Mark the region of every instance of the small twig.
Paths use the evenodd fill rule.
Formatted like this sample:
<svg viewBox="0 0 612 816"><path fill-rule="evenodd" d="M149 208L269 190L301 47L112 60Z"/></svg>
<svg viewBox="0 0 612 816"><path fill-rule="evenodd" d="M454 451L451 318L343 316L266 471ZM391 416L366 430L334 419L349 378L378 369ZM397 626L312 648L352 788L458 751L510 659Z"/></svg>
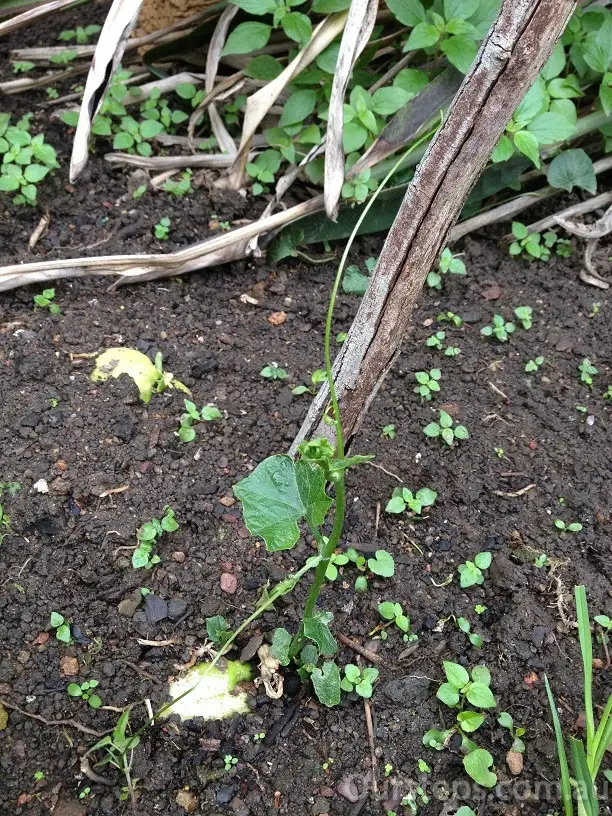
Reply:
<svg viewBox="0 0 612 816"><path fill-rule="evenodd" d="M139 645L153 647L166 647L183 643L181 640L168 640L156 641L137 638L137 642Z"/></svg>
<svg viewBox="0 0 612 816"><path fill-rule="evenodd" d="M376 507L375 527L374 536L375 540L378 536L378 532L380 520L380 514L381 506L380 502L377 502Z"/></svg>
<svg viewBox="0 0 612 816"><path fill-rule="evenodd" d="M563 594L564 596L564 588L561 579L555 575L550 575L551 580L555 582L556 586L556 606L562 621L564 625L570 628L578 628L578 623L575 621L570 621L565 614Z"/></svg>
<svg viewBox="0 0 612 816"><path fill-rule="evenodd" d="M507 395L492 382L488 380L488 383L492 390L500 396L505 400L506 404L509 404L510 401Z"/></svg>
<svg viewBox="0 0 612 816"><path fill-rule="evenodd" d="M570 218L577 215L583 215L608 204L612 201L612 191L609 191L580 202L530 224L525 228L530 232L540 232L558 224L564 226L556 219L563 219Z"/></svg>
<svg viewBox="0 0 612 816"><path fill-rule="evenodd" d="M92 768L87 757L83 755L80 759L80 770L90 780L108 787L113 787L116 783L103 777L96 773Z"/></svg>
<svg viewBox="0 0 612 816"><path fill-rule="evenodd" d="M537 486L534 482L514 492L507 492L495 490L492 491L495 495L506 498L514 498L519 497L525 494Z"/></svg>
<svg viewBox="0 0 612 816"><path fill-rule="evenodd" d="M380 470L386 474L397 480L399 483L403 483L402 478L396 474L390 471L381 465L370 461L366 463L370 466Z"/></svg>
<svg viewBox="0 0 612 816"><path fill-rule="evenodd" d="M372 791L375 797L378 797L377 771L377 760L376 756L371 707L369 701L364 697L364 708L370 753L372 772Z"/></svg>
<svg viewBox="0 0 612 816"><path fill-rule="evenodd" d="M48 210L40 219L38 224L32 233L28 242L28 246L30 250L33 250L39 240L48 228L50 221L50 216Z"/></svg>
<svg viewBox="0 0 612 816"><path fill-rule="evenodd" d="M0 703L6 708L16 711L24 716L34 719L41 722L46 726L55 727L68 726L87 734L97 737L101 737L110 732L99 732L81 724L72 719L48 720L40 715L28 712L15 705L10 703L3 699L0 699Z"/></svg>
<svg viewBox="0 0 612 816"><path fill-rule="evenodd" d="M370 662L381 665L385 665L384 659L377 654L360 645L358 642L347 636L339 632L336 632L336 638L341 643L363 657Z"/></svg>
<svg viewBox="0 0 612 816"><path fill-rule="evenodd" d="M147 672L135 663L127 660L122 661L132 669L143 678L150 680L158 684L158 685L162 685L162 681Z"/></svg>

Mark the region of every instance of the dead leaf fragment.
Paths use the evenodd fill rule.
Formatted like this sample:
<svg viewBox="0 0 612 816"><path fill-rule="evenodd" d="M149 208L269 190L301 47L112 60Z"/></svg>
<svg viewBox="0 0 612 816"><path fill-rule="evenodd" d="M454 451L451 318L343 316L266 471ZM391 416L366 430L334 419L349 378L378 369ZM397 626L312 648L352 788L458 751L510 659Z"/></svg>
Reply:
<svg viewBox="0 0 612 816"><path fill-rule="evenodd" d="M79 664L77 658L67 655L66 655L60 659L60 672L62 677L70 677L78 675L79 671Z"/></svg>
<svg viewBox="0 0 612 816"><path fill-rule="evenodd" d="M37 645L41 646L45 644L49 641L50 637L49 633L43 632L44 633L39 633L35 639L32 643L32 645Z"/></svg>
<svg viewBox="0 0 612 816"><path fill-rule="evenodd" d="M193 813L196 809L198 804L197 796L191 791L187 789L178 792L175 800L177 805L181 807L189 814Z"/></svg>
<svg viewBox="0 0 612 816"><path fill-rule="evenodd" d="M273 699L279 699L283 693L283 677L278 672L280 664L271 654L270 645L264 644L259 648L257 653L260 659L259 669L260 671L260 676L254 680L256 686L264 685L267 696Z"/></svg>
<svg viewBox="0 0 612 816"><path fill-rule="evenodd" d="M509 769L512 774L516 776L522 772L523 768L523 754L520 752L509 750L506 755L506 762Z"/></svg>
<svg viewBox="0 0 612 816"><path fill-rule="evenodd" d="M8 722L8 712L0 701L0 731L5 730Z"/></svg>
<svg viewBox="0 0 612 816"><path fill-rule="evenodd" d="M279 326L283 324L286 320L287 316L285 312L280 311L278 312L274 312L269 315L267 319L270 324L274 326Z"/></svg>

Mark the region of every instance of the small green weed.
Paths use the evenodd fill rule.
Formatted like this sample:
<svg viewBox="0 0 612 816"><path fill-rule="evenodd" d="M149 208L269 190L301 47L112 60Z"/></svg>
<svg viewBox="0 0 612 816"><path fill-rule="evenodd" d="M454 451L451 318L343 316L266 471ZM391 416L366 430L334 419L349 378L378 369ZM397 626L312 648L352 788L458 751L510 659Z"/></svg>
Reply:
<svg viewBox="0 0 612 816"><path fill-rule="evenodd" d="M170 533L179 529L178 521L176 521L174 512L170 507L166 507L164 515L161 520L155 518L141 526L136 533L138 544L132 556L132 566L135 568L145 568L150 569L156 564L160 562L160 558L157 554L153 554L153 549L157 542L165 532Z"/></svg>
<svg viewBox="0 0 612 816"><path fill-rule="evenodd" d="M410 618L405 614L401 605L396 602L385 601L378 605L379 614L388 622L384 627L377 627L371 634L378 632L381 639L386 640L388 635L386 631L387 627L394 625L398 627L402 632L404 641L412 641L417 639L415 635L410 635Z"/></svg>
<svg viewBox="0 0 612 816"><path fill-rule="evenodd" d="M91 708L98 709L102 704L102 699L96 694L91 694L92 690L98 687L100 681L94 680L90 680L80 684L76 683L69 683L67 687L67 694L72 697L81 698L88 703Z"/></svg>
<svg viewBox="0 0 612 816"><path fill-rule="evenodd" d="M525 330L529 330L533 326L532 319L533 311L531 307L527 306L521 306L514 309L514 313L517 319L522 326Z"/></svg>
<svg viewBox="0 0 612 816"><path fill-rule="evenodd" d="M428 371L419 371L415 372L415 378L418 384L413 390L415 393L419 394L422 400L429 401L432 399L432 394L439 392L440 390L439 380L441 379L441 373L440 369L435 368Z"/></svg>
<svg viewBox="0 0 612 816"><path fill-rule="evenodd" d="M316 386L326 381L326 372L322 369L318 369L313 372L311 376L311 387L303 385L298 385L292 389L292 394L297 395L301 395L305 393L316 394Z"/></svg>
<svg viewBox="0 0 612 816"><path fill-rule="evenodd" d="M78 25L75 30L62 30L58 36L58 40L65 42L76 41L77 44L87 44L91 38L101 30L101 25L91 24L83 27Z"/></svg>
<svg viewBox="0 0 612 816"><path fill-rule="evenodd" d="M441 351L443 347L443 342L446 338L446 332L441 330L426 338L426 345ZM460 348L455 346L447 346L444 351L445 356L452 357L457 356L460 352Z"/></svg>
<svg viewBox="0 0 612 816"><path fill-rule="evenodd" d="M35 63L28 61L16 61L12 63L12 69L15 74L22 73L26 73L32 70L36 67Z"/></svg>
<svg viewBox="0 0 612 816"><path fill-rule="evenodd" d="M341 689L348 693L354 691L360 696L364 698L370 698L373 693L373 686L379 675L379 670L375 668L365 668L361 669L357 666L353 664L347 664L344 668L344 676L340 685Z"/></svg>
<svg viewBox="0 0 612 816"><path fill-rule="evenodd" d="M588 358L584 358L578 366L578 369L580 373L580 381L591 388L593 384L593 376L599 374L599 371Z"/></svg>
<svg viewBox="0 0 612 816"><path fill-rule="evenodd" d="M392 441L396 438L396 428L395 424L388 424L382 428L382 436Z"/></svg>
<svg viewBox="0 0 612 816"><path fill-rule="evenodd" d="M55 630L55 636L58 641L69 645L72 641L70 624L60 613L52 611L50 615L50 624Z"/></svg>
<svg viewBox="0 0 612 816"><path fill-rule="evenodd" d="M521 255L548 262L553 246L558 257L570 257L573 250L571 241L567 239L560 239L554 231L548 231L542 234L535 232L530 233L525 225L520 222L512 222L512 233L515 240L510 244L509 251L510 255L517 256Z"/></svg>
<svg viewBox="0 0 612 816"><path fill-rule="evenodd" d="M38 192L37 186L52 170L59 167L55 149L45 142L44 133L33 136L29 133L31 114L27 114L14 126L10 126L10 113L0 113L0 155L2 159L0 166L0 192L11 194L15 193L11 202L18 205L27 204L35 206Z"/></svg>
<svg viewBox="0 0 612 816"><path fill-rule="evenodd" d="M41 770L37 770L33 775L33 777L36 782L41 781L45 779L45 772Z"/></svg>
<svg viewBox="0 0 612 816"><path fill-rule="evenodd" d="M546 553L540 553L534 560L534 566L537 568L542 568L549 567L551 563Z"/></svg>
<svg viewBox="0 0 612 816"><path fill-rule="evenodd" d="M437 322L450 322L455 328L459 328L463 325L463 321L461 317L451 311L448 311L439 313L436 318Z"/></svg>
<svg viewBox="0 0 612 816"><path fill-rule="evenodd" d="M220 615L217 615L212 617L206 618L206 628L208 637L215 645L222 645L228 640L231 635L228 622L224 616Z"/></svg>
<svg viewBox="0 0 612 816"><path fill-rule="evenodd" d="M460 575L460 586L465 589L475 585L480 585L484 583L484 577L483 570L490 568L492 557L490 552L485 551L479 553L475 556L473 561L468 560L464 563L458 566L458 571Z"/></svg>
<svg viewBox="0 0 612 816"><path fill-rule="evenodd" d="M465 263L457 256L452 254L449 248L445 248L442 253L439 262L437 271L430 271L427 277L427 285L431 288L438 290L442 290L443 277L447 274L466 275L466 270Z"/></svg>
<svg viewBox="0 0 612 816"><path fill-rule="evenodd" d="M260 376L265 379L274 380L284 380L288 378L288 375L285 369L281 368L276 362L272 362L261 369Z"/></svg>
<svg viewBox="0 0 612 816"><path fill-rule="evenodd" d="M528 360L524 368L525 372L530 373L536 372L540 367L544 363L545 359L542 355L535 358Z"/></svg>
<svg viewBox="0 0 612 816"><path fill-rule="evenodd" d="M524 753L525 749L525 744L522 738L525 733L525 728L521 727L515 728L512 716L506 712L501 712L497 720L498 724L509 731L513 740L512 745L510 750L517 753Z"/></svg>
<svg viewBox="0 0 612 816"><path fill-rule="evenodd" d="M186 169L182 174L178 180L172 179L168 179L161 188L170 195L177 197L182 197L192 192L193 192L192 181L192 177L193 173L191 169Z"/></svg>
<svg viewBox="0 0 612 816"><path fill-rule="evenodd" d="M234 766L238 764L238 758L230 754L226 754L223 758L225 771L229 771L233 769Z"/></svg>
<svg viewBox="0 0 612 816"><path fill-rule="evenodd" d="M44 290L40 295L36 295L33 297L33 301L36 307L48 309L51 314L61 314L61 308L57 303L53 302L55 297L55 288L49 288Z"/></svg>
<svg viewBox="0 0 612 816"><path fill-rule="evenodd" d="M465 633L472 645L477 648L481 648L483 645L483 640L481 636L471 631L471 626L468 620L464 617L458 617L456 620L457 625L460 630Z"/></svg>
<svg viewBox="0 0 612 816"><path fill-rule="evenodd" d="M491 324L484 327L479 332L485 337L492 337L501 342L507 342L510 334L514 332L516 327L514 323L507 321L500 314L495 314L491 320Z"/></svg>
<svg viewBox="0 0 612 816"><path fill-rule="evenodd" d="M184 403L186 411L181 417L179 430L176 432L181 442L188 443L192 441L196 438L196 429L193 427L194 423L211 421L224 418L222 414L216 406L212 403L205 406L198 410L197 406L192 401L185 399Z"/></svg>
<svg viewBox="0 0 612 816"><path fill-rule="evenodd" d="M559 519L554 519L554 526L559 530L563 532L572 532L570 533L580 532L583 528L582 524L578 522L573 522L566 524L563 520Z"/></svg>
<svg viewBox="0 0 612 816"><path fill-rule="evenodd" d="M432 506L435 502L438 495L436 491L426 487L420 489L414 494L408 489L399 487L394 489L392 496L385 508L386 513L398 514L402 513L407 509L417 515L421 515L423 509Z"/></svg>
<svg viewBox="0 0 612 816"><path fill-rule="evenodd" d="M170 231L171 221L169 217L166 216L161 218L159 222L154 226L154 234L157 239L165 241L168 240Z"/></svg>
<svg viewBox="0 0 612 816"><path fill-rule="evenodd" d="M430 438L441 437L447 445L452 446L456 440L465 440L469 438L469 433L466 427L462 425L454 425L453 419L446 411L440 410L439 421L430 423L423 429L424 434Z"/></svg>

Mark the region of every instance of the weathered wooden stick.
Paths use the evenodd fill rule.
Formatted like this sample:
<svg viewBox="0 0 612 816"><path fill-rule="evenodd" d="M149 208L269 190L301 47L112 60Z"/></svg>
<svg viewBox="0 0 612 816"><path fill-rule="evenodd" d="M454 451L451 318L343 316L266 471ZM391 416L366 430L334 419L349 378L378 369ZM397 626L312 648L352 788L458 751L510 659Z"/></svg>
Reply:
<svg viewBox="0 0 612 816"><path fill-rule="evenodd" d="M394 360L427 275L443 247L471 189L485 165L514 110L537 76L575 7L575 0L503 0L500 12L454 100L445 122L432 141L412 181L385 243L374 274L334 368L335 385L339 398L346 440L351 440ZM322 423L322 413L328 401L327 387L319 391L293 444L292 452L302 439L312 436L326 436L333 439L333 428Z"/></svg>

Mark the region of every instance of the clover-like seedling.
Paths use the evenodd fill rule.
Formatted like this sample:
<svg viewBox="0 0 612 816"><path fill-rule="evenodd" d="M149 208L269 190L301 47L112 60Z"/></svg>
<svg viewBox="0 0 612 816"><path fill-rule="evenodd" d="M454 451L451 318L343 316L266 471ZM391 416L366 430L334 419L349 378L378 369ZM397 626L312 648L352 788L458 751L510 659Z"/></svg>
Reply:
<svg viewBox="0 0 612 816"><path fill-rule="evenodd" d="M551 563L546 553L543 552L534 559L534 566L538 568L549 567Z"/></svg>
<svg viewBox="0 0 612 816"><path fill-rule="evenodd" d="M459 328L463 325L463 321L461 317L451 311L445 311L447 312L442 312L437 315L436 320L439 322L450 322L455 328Z"/></svg>
<svg viewBox="0 0 612 816"><path fill-rule="evenodd" d="M374 631L379 631L382 640L387 640L387 635L386 628L391 625L396 625L403 633L403 641L412 641L416 639L416 636L410 634L410 618L404 614L402 606L396 602L385 601L378 605L379 615L389 622L382 629L378 628Z"/></svg>
<svg viewBox="0 0 612 816"><path fill-rule="evenodd" d="M87 702L90 707L96 709L102 705L102 699L96 694L92 694L90 691L98 687L100 681L94 680L82 682L81 684L73 683L68 684L67 688L67 692L69 696L82 699Z"/></svg>
<svg viewBox="0 0 612 816"><path fill-rule="evenodd" d="M311 376L311 381L312 385L310 387L303 385L299 385L292 389L292 394L297 395L301 395L305 393L316 394L316 386L326 381L326 371L322 369L318 369L313 372Z"/></svg>
<svg viewBox="0 0 612 816"><path fill-rule="evenodd" d="M551 237L545 234L544 242L542 242L542 237L539 233L535 232L530 233L525 225L516 221L512 223L512 234L515 239L510 245L509 250L509 254L513 256L520 256L524 251L527 255L539 260L548 261L550 257ZM556 241L556 234L552 233L554 236Z"/></svg>
<svg viewBox="0 0 612 816"><path fill-rule="evenodd" d="M578 367L580 374L580 381L585 384L590 388L593 386L593 376L599 373L598 369L594 366L588 358L584 358Z"/></svg>
<svg viewBox="0 0 612 816"><path fill-rule="evenodd" d="M509 731L513 741L510 750L517 753L524 753L525 749L525 744L522 738L525 733L525 728L521 727L515 728L512 716L507 712L501 712L497 720L498 724Z"/></svg>
<svg viewBox="0 0 612 816"><path fill-rule="evenodd" d="M166 532L170 533L175 531L179 528L174 512L170 507L166 507L164 515L161 520L155 518L144 524L138 530L136 535L138 544L132 556L132 566L135 568L145 568L150 569L155 565L159 563L161 559L157 554L153 554L153 550L159 538Z"/></svg>
<svg viewBox="0 0 612 816"><path fill-rule="evenodd" d="M440 410L439 421L430 423L423 430L424 434L430 438L441 437L447 445L452 446L455 440L465 440L469 438L469 433L466 427L462 425L455 426L452 417L446 411Z"/></svg>
<svg viewBox="0 0 612 816"><path fill-rule="evenodd" d="M69 645L72 641L70 624L60 613L52 611L50 617L50 624L55 630L55 636L58 641Z"/></svg>
<svg viewBox="0 0 612 816"><path fill-rule="evenodd" d="M379 675L379 670L375 668L365 668L360 670L359 667L353 664L347 664L344 668L344 676L340 685L341 689L348 693L354 691L360 696L364 698L371 698L373 691L373 686Z"/></svg>
<svg viewBox="0 0 612 816"><path fill-rule="evenodd" d="M480 332L484 337L493 337L500 342L507 342L509 335L515 331L515 324L505 320L500 314L495 314L492 319L491 324L482 328Z"/></svg>
<svg viewBox="0 0 612 816"><path fill-rule="evenodd" d="M265 379L274 380L285 380L288 376L287 372L282 368L275 361L262 368L260 372L260 376Z"/></svg>
<svg viewBox="0 0 612 816"><path fill-rule="evenodd" d="M533 311L531 307L527 306L523 306L515 308L514 313L517 319L525 330L529 330L533 326L532 319L532 315Z"/></svg>
<svg viewBox="0 0 612 816"><path fill-rule="evenodd" d="M171 221L169 217L166 216L161 218L159 222L154 226L154 233L156 238L163 241L168 240L170 229Z"/></svg>
<svg viewBox="0 0 612 816"><path fill-rule="evenodd" d="M214 644L219 645L225 644L232 634L227 621L225 617L221 615L217 615L207 618L206 619L206 628L208 637Z"/></svg>
<svg viewBox="0 0 612 816"><path fill-rule="evenodd" d="M332 581L336 580L338 576L338 566L344 566L349 562L349 558L347 554L339 552L331 555L329 563L326 570L325 576L327 580Z"/></svg>
<svg viewBox="0 0 612 816"><path fill-rule="evenodd" d="M464 262L457 256L452 254L449 248L445 248L440 257L437 271L431 270L427 277L427 285L431 288L441 290L442 286L443 276L447 274L466 275L466 268Z"/></svg>
<svg viewBox="0 0 612 816"><path fill-rule="evenodd" d="M429 401L432 399L432 394L440 391L439 381L441 378L441 370L435 368L428 371L421 371L415 372L415 378L418 384L413 390L424 400Z"/></svg>
<svg viewBox="0 0 612 816"><path fill-rule="evenodd" d="M484 576L483 571L490 567L492 558L491 553L485 551L477 554L473 561L468 560L464 563L458 566L458 571L460 575L460 586L463 588L468 588L474 585L480 585L484 583Z"/></svg>
<svg viewBox="0 0 612 816"><path fill-rule="evenodd" d="M543 363L545 358L543 356L539 356L535 358L528 360L524 368L525 372L529 373L536 372Z"/></svg>
<svg viewBox="0 0 612 816"><path fill-rule="evenodd" d="M569 532L573 533L580 532L583 528L582 524L578 522L573 522L566 524L563 520L559 519L554 519L554 526L558 529L563 532Z"/></svg>
<svg viewBox="0 0 612 816"><path fill-rule="evenodd" d="M396 428L395 424L387 424L382 429L382 436L387 438L392 441L396 438Z"/></svg>
<svg viewBox="0 0 612 816"><path fill-rule="evenodd" d="M471 644L476 648L481 648L483 645L483 640L481 636L471 631L471 626L468 620L464 617L458 617L456 621L458 628L466 634Z"/></svg>
<svg viewBox="0 0 612 816"><path fill-rule="evenodd" d="M443 342L446 337L446 333L443 331L438 331L433 335L429 336L426 340L426 344L428 347L435 348L441 350L443 346Z"/></svg>
<svg viewBox="0 0 612 816"><path fill-rule="evenodd" d="M230 771L238 763L238 759L230 754L226 754L223 759L224 763L224 767L225 771Z"/></svg>
<svg viewBox="0 0 612 816"><path fill-rule="evenodd" d="M186 412L180 416L180 425L176 434L182 442L188 443L194 440L196 436L196 431L193 425L198 422L206 422L224 418L223 415L215 405L211 403L198 409L192 401L185 399L184 402Z"/></svg>
<svg viewBox="0 0 612 816"><path fill-rule="evenodd" d="M447 682L441 684L437 692L436 697L447 706L453 708L466 701L478 709L487 709L496 707L496 700L490 688L491 679L489 670L484 666L475 666L471 672L471 676L465 668L459 664L444 660L443 664Z"/></svg>
<svg viewBox="0 0 612 816"><path fill-rule="evenodd" d="M0 192L15 194L12 200L14 204L20 205L27 204L34 206L37 200L37 185L54 169L59 167L55 149L45 142L43 133L33 136L29 132L31 114L27 114L13 126L10 126L10 113L0 113Z"/></svg>
<svg viewBox="0 0 612 816"><path fill-rule="evenodd" d="M424 508L432 506L435 502L437 498L437 492L426 487L419 490L414 494L408 488L394 488L392 496L385 508L386 513L398 514L403 512L407 509L417 515L421 515Z"/></svg>
<svg viewBox="0 0 612 816"><path fill-rule="evenodd" d="M58 304L54 303L55 293L55 289L53 288L44 289L41 294L33 296L33 301L36 307L48 309L51 314L61 314L61 310Z"/></svg>

